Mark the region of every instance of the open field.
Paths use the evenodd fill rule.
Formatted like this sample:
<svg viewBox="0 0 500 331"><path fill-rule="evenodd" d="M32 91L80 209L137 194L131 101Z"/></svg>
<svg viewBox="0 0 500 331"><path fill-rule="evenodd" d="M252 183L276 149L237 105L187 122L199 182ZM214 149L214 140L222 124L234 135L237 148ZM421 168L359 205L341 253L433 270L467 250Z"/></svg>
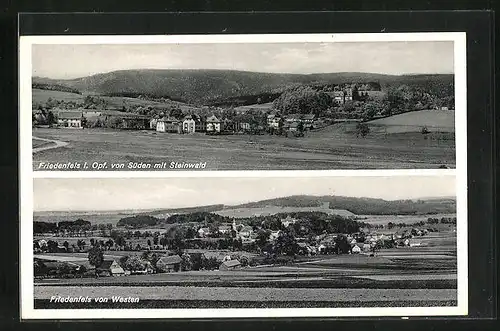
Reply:
<svg viewBox="0 0 500 331"><path fill-rule="evenodd" d="M431 132L447 132L451 133L455 132L455 111L431 110L423 110L419 111L414 111L383 118L370 121L368 123L372 130L376 132L396 133L411 132L421 132L422 128L425 127Z"/></svg>
<svg viewBox="0 0 500 331"><path fill-rule="evenodd" d="M52 100L59 100L67 102L73 101L76 102L83 102L84 96L80 94L62 91L52 90L46 90L33 88L32 91L32 100L33 104L38 103L46 103L50 97Z"/></svg>
<svg viewBox="0 0 500 331"><path fill-rule="evenodd" d="M172 101L166 102L160 102L128 97L119 97L103 96L99 95L99 97L106 101L109 108L121 108L124 104L132 107L139 106L145 107L149 106L164 109L170 109L171 105L176 105L183 111L191 111L199 109L184 103ZM85 96L90 93L85 93L79 94L68 92L54 90L32 89L32 97L33 103L46 103L49 98L50 98L67 102L72 101L80 103L83 103Z"/></svg>
<svg viewBox="0 0 500 331"><path fill-rule="evenodd" d="M202 134L185 135L162 133L151 131L128 131L105 129L92 129L80 130L37 128L33 129L33 136L67 142L68 146L36 153L33 157L33 169L38 170L40 161L51 162L89 162L107 162L107 166L104 170L111 170L110 163L125 163L125 170L134 170L127 168L129 162L143 162L148 163L169 162L206 162L206 170L252 170L337 169L412 168L437 168L442 165L455 166L454 140L439 140L425 139L421 133L371 134L364 138L358 138L352 133L346 132L356 125L343 123L334 125L315 131L307 132L304 138L290 138L264 135L256 136L240 135L218 136L209 136Z"/></svg>
<svg viewBox="0 0 500 331"><path fill-rule="evenodd" d="M326 207L290 207L270 206L259 208L243 208L225 209L220 211L214 212L220 215L235 218L243 218L255 216L266 216L281 213L310 212L323 212L332 215L339 215L345 217L355 216L349 211L341 209L330 209Z"/></svg>
<svg viewBox="0 0 500 331"><path fill-rule="evenodd" d="M33 221L49 222L74 221L81 218L94 224L105 224L110 223L115 227L120 219L136 215L135 213L127 214L120 213L112 214L87 214L83 213L81 214L77 213L65 214L60 214L54 215L43 213L34 213Z"/></svg>
<svg viewBox="0 0 500 331"><path fill-rule="evenodd" d="M428 218L437 218L441 219L443 217L447 218L456 217L456 214L429 214L427 215L357 215L360 221L371 224L376 225L386 225L390 222L395 223L401 223L410 224L422 221L427 221ZM445 224L434 224L432 226L434 227ZM448 228L448 226L445 227Z"/></svg>

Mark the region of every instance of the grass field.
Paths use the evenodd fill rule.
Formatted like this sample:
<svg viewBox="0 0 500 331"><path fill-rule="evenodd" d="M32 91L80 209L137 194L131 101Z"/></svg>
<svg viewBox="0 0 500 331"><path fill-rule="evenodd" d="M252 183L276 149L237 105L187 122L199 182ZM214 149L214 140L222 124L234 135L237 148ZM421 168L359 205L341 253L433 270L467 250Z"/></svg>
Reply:
<svg viewBox="0 0 500 331"><path fill-rule="evenodd" d="M107 170L111 170L110 163L124 163L126 167L129 162L168 162L206 162L206 170L260 170L339 169L410 168L437 168L442 165L455 166L454 140L439 140L425 139L421 133L373 134L365 138L358 138L348 130L355 124L336 124L320 130L308 132L304 138L291 138L264 135L258 136L237 135L212 137L201 134L185 135L162 133L151 131L127 131L98 129L78 130L37 128L33 129L33 136L67 142L68 146L40 152L34 155L33 169L38 170L40 161L51 162L108 162Z"/></svg>
<svg viewBox="0 0 500 331"><path fill-rule="evenodd" d="M124 104L131 107L140 106L146 107L149 106L158 108L169 109L173 105L177 105L181 110L186 111L196 110L198 108L183 103L172 101L168 103L145 100L136 98L122 97L98 96L107 102L108 108L121 108ZM83 103L86 93L79 94L61 91L37 89L32 89L32 97L33 103L46 103L49 98L50 98L67 102L71 101Z"/></svg>
<svg viewBox="0 0 500 331"><path fill-rule="evenodd" d="M269 206L260 208L243 208L225 209L220 211L214 212L220 215L235 218L243 218L255 216L263 216L272 215L280 213L308 212L322 212L333 215L333 214L348 217L355 215L349 211L340 209L331 209L323 207L291 207Z"/></svg>
<svg viewBox="0 0 500 331"><path fill-rule="evenodd" d="M451 133L455 132L455 111L429 110L420 110L396 115L385 118L375 120L368 122L369 125L373 131L392 133L417 132L421 132L422 128L425 127L431 132L444 132Z"/></svg>
<svg viewBox="0 0 500 331"><path fill-rule="evenodd" d="M68 92L52 90L32 89L32 101L35 105L35 103L46 103L50 97L52 100L59 100L67 102L71 101L78 102L83 102L84 96L80 94Z"/></svg>
<svg viewBox="0 0 500 331"><path fill-rule="evenodd" d="M33 219L34 221L49 222L74 221L81 218L94 224L104 224L111 223L115 227L120 219L136 215L135 213L127 214L89 214L84 213L80 214L79 213L63 214L57 214L57 215L42 213L35 213Z"/></svg>
<svg viewBox="0 0 500 331"><path fill-rule="evenodd" d="M452 217L456 217L456 214L431 214L427 215L357 215L360 221L371 224L376 225L386 225L390 222L395 223L401 223L410 224L422 221L427 221L428 218L437 218L441 219L443 217L447 218ZM438 226L436 225L432 225L433 227ZM450 228L447 225L446 228Z"/></svg>

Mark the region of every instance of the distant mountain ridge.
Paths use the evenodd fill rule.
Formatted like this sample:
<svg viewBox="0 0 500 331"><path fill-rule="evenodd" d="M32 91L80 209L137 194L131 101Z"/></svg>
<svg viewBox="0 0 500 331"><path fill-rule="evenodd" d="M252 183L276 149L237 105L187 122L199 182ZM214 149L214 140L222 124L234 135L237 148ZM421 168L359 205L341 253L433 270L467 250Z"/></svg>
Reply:
<svg viewBox="0 0 500 331"><path fill-rule="evenodd" d="M136 69L134 70L121 70L72 79L53 79L41 77L33 77L32 84L49 84L62 86L84 92L92 92L104 95L144 95L167 98L199 105L242 96L281 93L286 89L297 85L308 84L330 84L378 82L383 86L404 82L410 84L414 83L425 84L430 81L435 81L453 85L453 74L439 74L405 75L400 76L370 73L346 72L311 74L289 74L237 71L233 70L175 69Z"/></svg>

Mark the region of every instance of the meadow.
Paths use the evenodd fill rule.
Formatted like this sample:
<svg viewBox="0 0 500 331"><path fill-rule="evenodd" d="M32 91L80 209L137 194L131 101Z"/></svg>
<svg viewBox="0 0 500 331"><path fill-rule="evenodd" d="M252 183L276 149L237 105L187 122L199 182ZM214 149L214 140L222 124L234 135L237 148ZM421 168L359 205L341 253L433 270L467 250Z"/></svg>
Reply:
<svg viewBox="0 0 500 331"><path fill-rule="evenodd" d="M330 209L327 207L291 207L269 206L264 207L256 208L230 208L214 212L218 215L234 218L246 218L256 216L266 216L281 213L309 212L323 212L332 215L339 215L345 217L350 217L355 215L349 211L341 209Z"/></svg>
<svg viewBox="0 0 500 331"><path fill-rule="evenodd" d="M420 111L414 111L396 115L367 122L373 131L382 131L388 133L419 132L425 127L431 132L440 132L455 133L455 111L449 110L422 110Z"/></svg>
<svg viewBox="0 0 500 331"><path fill-rule="evenodd" d="M417 215L357 215L357 217L360 221L374 225L386 225L390 222L397 224L400 223L411 224L423 221L427 221L428 218L436 218L441 219L442 217L449 218L456 217L456 214L445 214L437 213L439 214ZM437 226L437 224L432 224L433 227ZM446 228L452 227L450 223L450 226L446 226ZM438 225L443 225L442 223Z"/></svg>
<svg viewBox="0 0 500 331"><path fill-rule="evenodd" d="M455 149L454 140L426 139L424 134L412 132L392 134L374 133L362 138L353 134L355 123L340 123L315 131L307 132L304 138L288 138L280 136L258 135L254 136L244 135L212 136L201 134L184 135L164 133L158 133L154 131L127 131L107 129L97 129L75 130L60 128L33 128L33 136L60 141L69 142L67 146L39 152L33 155L33 166L36 171L40 161L51 162L108 162L107 170L111 170L110 163L144 162L148 163L169 162L206 162L206 170L259 170L342 169L437 168L443 165L455 168Z"/></svg>
<svg viewBox="0 0 500 331"><path fill-rule="evenodd" d="M119 109L125 105L132 107L140 106L142 107L146 107L150 106L162 109L169 109L173 105L178 106L183 111L195 111L199 108L180 102L170 101L168 103L129 97L107 96L99 95L99 98L103 99L107 104L109 108ZM32 94L33 102L43 104L47 102L49 98L66 102L72 102L83 103L86 95L93 95L93 93L89 93L87 92L80 94L62 91L37 89L32 89Z"/></svg>

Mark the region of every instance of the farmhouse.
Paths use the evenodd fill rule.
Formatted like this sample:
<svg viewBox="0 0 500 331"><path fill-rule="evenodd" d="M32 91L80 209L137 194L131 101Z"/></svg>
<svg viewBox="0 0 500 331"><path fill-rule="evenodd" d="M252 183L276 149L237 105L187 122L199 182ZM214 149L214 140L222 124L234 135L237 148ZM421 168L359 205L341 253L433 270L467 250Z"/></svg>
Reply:
<svg viewBox="0 0 500 331"><path fill-rule="evenodd" d="M125 274L125 272L123 268L114 260L104 260L100 266L96 268L96 272L100 275L111 276L121 276Z"/></svg>
<svg viewBox="0 0 500 331"><path fill-rule="evenodd" d="M180 270L180 264L182 260L182 258L178 255L172 255L170 256L164 256L159 259L156 264L157 269L163 272L169 272L176 271Z"/></svg>
<svg viewBox="0 0 500 331"><path fill-rule="evenodd" d="M216 133L221 132L221 122L215 115L211 115L213 116L208 117L206 121L206 129L207 133Z"/></svg>
<svg viewBox="0 0 500 331"><path fill-rule="evenodd" d="M83 114L81 111L60 111L57 116L58 118L58 126L62 127L75 128L83 128L83 127L82 123L84 119Z"/></svg>
<svg viewBox="0 0 500 331"><path fill-rule="evenodd" d="M241 267L241 263L237 260L227 260L229 261L225 261L219 266L219 270L224 271L239 269Z"/></svg>
<svg viewBox="0 0 500 331"><path fill-rule="evenodd" d="M163 117L157 121L156 131L160 132L177 133L181 133L182 131L182 123L178 120L174 118L167 117Z"/></svg>

